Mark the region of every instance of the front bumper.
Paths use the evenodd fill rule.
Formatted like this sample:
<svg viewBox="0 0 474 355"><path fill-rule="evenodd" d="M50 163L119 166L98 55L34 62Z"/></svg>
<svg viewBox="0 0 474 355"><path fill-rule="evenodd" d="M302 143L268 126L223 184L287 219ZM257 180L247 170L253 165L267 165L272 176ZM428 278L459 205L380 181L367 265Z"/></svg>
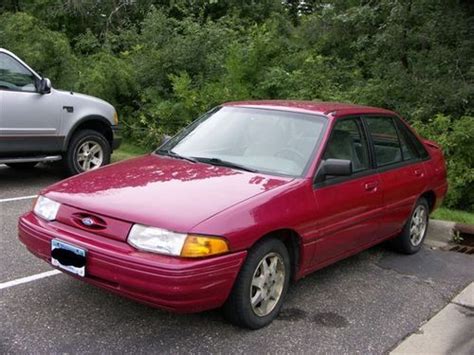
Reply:
<svg viewBox="0 0 474 355"><path fill-rule="evenodd" d="M235 279L246 256L245 251L204 259L194 260L178 258L149 253L139 252L126 243L100 236L56 222L46 222L29 212L19 219L19 239L23 242L30 252L49 263L51 262L51 239L56 238L85 249L87 253L86 272L85 277L74 277L118 294L155 307L182 313L198 312L219 307L225 302L233 286Z"/></svg>
<svg viewBox="0 0 474 355"><path fill-rule="evenodd" d="M114 150L118 149L121 144L122 140L121 133L121 126L119 125L115 125L117 126L112 126L113 139L112 140L112 150Z"/></svg>

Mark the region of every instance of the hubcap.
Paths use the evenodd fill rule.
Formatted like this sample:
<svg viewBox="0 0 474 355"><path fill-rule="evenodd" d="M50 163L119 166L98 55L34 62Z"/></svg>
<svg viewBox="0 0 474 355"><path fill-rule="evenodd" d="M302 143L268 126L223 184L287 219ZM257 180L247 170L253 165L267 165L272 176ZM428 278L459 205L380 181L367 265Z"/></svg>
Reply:
<svg viewBox="0 0 474 355"><path fill-rule="evenodd" d="M274 309L281 297L283 290L285 279L285 266L282 257L278 254L273 252L268 254L261 260L256 269L253 276L250 291L250 296L251 306L254 313L259 316L266 316Z"/></svg>
<svg viewBox="0 0 474 355"><path fill-rule="evenodd" d="M410 225L410 241L413 246L418 246L422 241L426 230L427 224L427 219L428 215L426 209L423 205L419 205L415 210L412 217Z"/></svg>
<svg viewBox="0 0 474 355"><path fill-rule="evenodd" d="M91 141L87 141L82 143L77 151L76 160L78 165L82 171L87 171L99 168L103 162L104 155L102 147L97 142Z"/></svg>

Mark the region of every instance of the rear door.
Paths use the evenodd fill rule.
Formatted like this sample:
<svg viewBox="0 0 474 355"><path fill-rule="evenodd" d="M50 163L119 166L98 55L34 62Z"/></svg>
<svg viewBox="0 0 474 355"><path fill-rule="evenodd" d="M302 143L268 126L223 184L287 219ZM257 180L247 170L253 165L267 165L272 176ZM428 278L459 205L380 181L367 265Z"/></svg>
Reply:
<svg viewBox="0 0 474 355"><path fill-rule="evenodd" d="M0 156L4 156L28 154L39 154L46 152L58 150L60 143L58 135L61 111L59 106L54 97L54 90L48 94L41 94L37 92L36 83L39 78L17 59L6 53L0 51L0 90L1 94L0 119Z"/></svg>
<svg viewBox="0 0 474 355"><path fill-rule="evenodd" d="M334 126L322 159L343 159L352 161L353 171L352 176L336 177L326 177L325 181L316 184L314 188L314 197L317 208L315 212L315 219L318 223L319 238L317 239L315 256L313 261L315 264L328 263L377 240L382 213L382 206L383 200L380 188L380 177L371 164L367 138L361 118L357 117L339 119Z"/></svg>
<svg viewBox="0 0 474 355"><path fill-rule="evenodd" d="M427 156L423 157L409 136L406 126L396 117L384 116L380 117L370 116L365 119L374 151L375 160L380 179L383 192L384 216L380 229L381 235L385 237L392 235L400 231L409 216L416 201L423 192L426 182L423 160Z"/></svg>

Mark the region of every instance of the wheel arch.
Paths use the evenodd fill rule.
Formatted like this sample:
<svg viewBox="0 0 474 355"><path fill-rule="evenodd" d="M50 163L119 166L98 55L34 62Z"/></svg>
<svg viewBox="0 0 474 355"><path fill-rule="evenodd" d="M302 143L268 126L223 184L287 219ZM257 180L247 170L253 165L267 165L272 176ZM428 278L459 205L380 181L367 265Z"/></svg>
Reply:
<svg viewBox="0 0 474 355"><path fill-rule="evenodd" d="M431 213L436 205L436 195L434 191L432 190L428 190L421 195L420 198L425 198L428 203L429 211Z"/></svg>
<svg viewBox="0 0 474 355"><path fill-rule="evenodd" d="M112 148L113 142L113 133L111 125L109 121L105 117L98 115L90 115L85 117L84 117L77 121L70 130L64 142L63 151L67 151L70 141L74 134L81 130L86 129L91 129L103 134L107 141Z"/></svg>
<svg viewBox="0 0 474 355"><path fill-rule="evenodd" d="M300 264L300 260L302 252L301 249L302 245L301 240L301 236L297 232L292 229L287 228L283 228L268 232L256 241L252 247L256 244L268 239L277 239L282 241L286 247L290 256L291 272L291 280L295 281L299 270Z"/></svg>

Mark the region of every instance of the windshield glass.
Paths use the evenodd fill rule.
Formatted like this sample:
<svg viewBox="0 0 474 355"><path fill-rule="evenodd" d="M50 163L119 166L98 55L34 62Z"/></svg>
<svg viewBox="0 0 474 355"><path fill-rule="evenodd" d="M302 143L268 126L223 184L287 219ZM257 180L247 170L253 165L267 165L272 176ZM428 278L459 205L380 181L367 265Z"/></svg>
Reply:
<svg viewBox="0 0 474 355"><path fill-rule="evenodd" d="M264 109L233 107L221 107L209 113L186 128L176 136L162 146L157 152L166 152L215 165L225 165L246 170L293 176L301 176L305 170L321 137L326 121L324 117L315 115Z"/></svg>

